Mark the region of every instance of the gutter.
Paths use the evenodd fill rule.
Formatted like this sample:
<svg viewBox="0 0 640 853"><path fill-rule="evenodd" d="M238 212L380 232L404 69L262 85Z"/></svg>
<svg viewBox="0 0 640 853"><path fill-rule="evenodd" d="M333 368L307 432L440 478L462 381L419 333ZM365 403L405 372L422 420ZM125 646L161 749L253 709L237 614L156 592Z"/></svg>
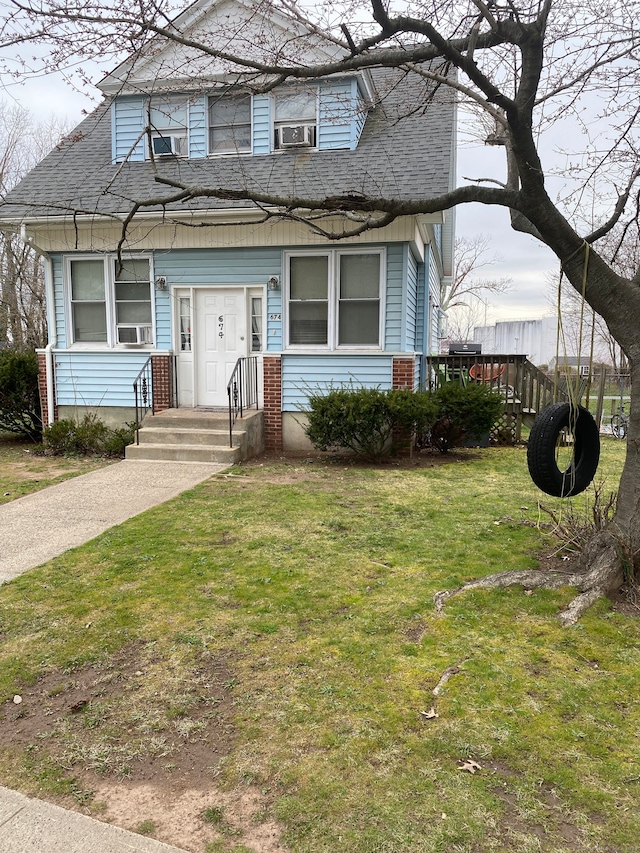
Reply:
<svg viewBox="0 0 640 853"><path fill-rule="evenodd" d="M28 235L26 225L22 223L20 231L20 236L23 243L33 249L44 260L45 293L47 320L48 342L45 348L46 375L47 419L50 426L54 421L55 402L54 395L53 350L57 343L57 335L55 319L54 300L53 271L51 256L36 245L32 238Z"/></svg>

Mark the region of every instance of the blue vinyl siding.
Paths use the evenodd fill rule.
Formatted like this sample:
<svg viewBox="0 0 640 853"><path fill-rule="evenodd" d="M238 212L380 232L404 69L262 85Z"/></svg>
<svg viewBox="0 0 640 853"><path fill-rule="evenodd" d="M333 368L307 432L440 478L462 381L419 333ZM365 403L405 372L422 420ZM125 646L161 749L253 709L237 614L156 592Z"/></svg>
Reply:
<svg viewBox="0 0 640 853"><path fill-rule="evenodd" d="M320 84L317 144L320 150L354 149L358 143L367 115L366 105L355 79L329 82ZM111 108L113 162L122 162L127 159L133 162L145 161L145 138L139 138L146 124L145 98L141 95L116 97ZM207 156L207 103L205 95L189 97L188 122L189 158L200 159ZM254 96L252 102L252 154L269 154L272 149L271 126L271 97L267 94Z"/></svg>
<svg viewBox="0 0 640 853"><path fill-rule="evenodd" d="M154 253L154 270L156 276L166 276L170 286L230 286L246 284L259 285L266 285L268 278L273 275L281 275L281 248L260 247L248 249L179 249Z"/></svg>
<svg viewBox="0 0 640 853"><path fill-rule="evenodd" d="M440 331L440 310L434 306L439 306L440 302L440 289L441 283L435 259L431 258L431 262L429 266L429 290L431 297L431 301L433 308L432 314L429 319L430 327L430 348L432 353L437 353L439 345Z"/></svg>
<svg viewBox="0 0 640 853"><path fill-rule="evenodd" d="M57 346L63 348L68 345L68 339L66 327L66 320L64 294L63 279L63 265L62 256L58 255L52 255L53 278L54 290L54 302L55 322L57 341Z"/></svg>
<svg viewBox="0 0 640 853"><path fill-rule="evenodd" d="M171 331L171 296L168 290L164 291L159 290L155 290L155 326L156 332L155 349L164 351L168 351L172 349Z"/></svg>
<svg viewBox="0 0 640 853"><path fill-rule="evenodd" d="M111 108L112 136L112 153L114 162L122 162L127 159L132 162L145 161L145 149L144 138L139 138L145 126L145 99L141 96L121 96L114 101Z"/></svg>
<svg viewBox="0 0 640 853"><path fill-rule="evenodd" d="M392 357L384 354L376 355L323 354L315 355L293 355L285 354L282 358L282 411L296 411L305 405L310 392L326 392L332 387L352 384L357 387L379 387L384 389L392 387Z"/></svg>
<svg viewBox="0 0 640 853"><path fill-rule="evenodd" d="M156 252L154 256L154 276L166 276L170 287L255 285L265 287L270 276L277 275L282 278L282 249L262 247L249 249L198 249L172 250L168 252ZM272 313L282 315L281 291L267 291L267 324L264 348L274 352L282 349L282 321L269 318ZM169 294L156 292L157 348L170 348L170 307Z"/></svg>
<svg viewBox="0 0 640 853"><path fill-rule="evenodd" d="M387 247L387 274L386 297L385 330L384 349L398 352L403 350L402 332L403 328L404 254L402 245L394 244Z"/></svg>
<svg viewBox="0 0 640 853"><path fill-rule="evenodd" d="M189 101L188 119L189 125L188 131L189 145L189 157L193 159L204 158L207 153L207 141L206 137L207 131L206 98L202 95Z"/></svg>
<svg viewBox="0 0 640 853"><path fill-rule="evenodd" d="M405 247L406 259L406 295L405 324L406 338L404 348L407 352L417 349L417 330L418 296L417 290L418 282L418 273L416 261L408 246Z"/></svg>
<svg viewBox="0 0 640 853"><path fill-rule="evenodd" d="M132 383L148 357L148 353L117 350L109 350L108 353L92 352L55 352L55 377L57 404L64 406L135 406L135 401Z"/></svg>
<svg viewBox="0 0 640 853"><path fill-rule="evenodd" d="M425 246L425 262L417 262L417 291L418 295L417 304L416 333L416 350L424 354L426 343L426 314L428 311L428 298L426 293L425 278L425 272L428 267L429 257L429 246Z"/></svg>
<svg viewBox="0 0 640 853"><path fill-rule="evenodd" d="M321 150L347 149L352 147L352 127L354 115L354 105L352 87L350 81L344 82L321 83L319 94L319 117L317 146Z"/></svg>
<svg viewBox="0 0 640 853"><path fill-rule="evenodd" d="M268 154L271 150L271 132L270 109L271 100L268 95L254 95L252 103L252 122L253 154Z"/></svg>

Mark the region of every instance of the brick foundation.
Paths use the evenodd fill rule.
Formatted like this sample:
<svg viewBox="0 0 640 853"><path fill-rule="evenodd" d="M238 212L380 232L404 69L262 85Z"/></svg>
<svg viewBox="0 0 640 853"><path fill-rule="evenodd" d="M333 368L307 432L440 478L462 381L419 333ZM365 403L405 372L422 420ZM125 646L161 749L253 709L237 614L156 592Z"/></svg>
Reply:
<svg viewBox="0 0 640 853"><path fill-rule="evenodd" d="M283 443L282 414L282 371L281 358L277 356L265 356L263 361L264 397L264 413L265 447L266 451L282 451Z"/></svg>
<svg viewBox="0 0 640 853"><path fill-rule="evenodd" d="M38 386L42 417L42 422L43 426L49 425L49 416L47 394L47 361L45 352L37 352L39 373L38 374ZM53 384L54 396L54 401L53 422L58 419L57 405L55 403L55 367L54 370Z"/></svg>
<svg viewBox="0 0 640 853"><path fill-rule="evenodd" d="M153 398L153 413L155 414L172 407L174 394L173 393L174 382L173 373L173 356L169 355L152 355L151 359Z"/></svg>

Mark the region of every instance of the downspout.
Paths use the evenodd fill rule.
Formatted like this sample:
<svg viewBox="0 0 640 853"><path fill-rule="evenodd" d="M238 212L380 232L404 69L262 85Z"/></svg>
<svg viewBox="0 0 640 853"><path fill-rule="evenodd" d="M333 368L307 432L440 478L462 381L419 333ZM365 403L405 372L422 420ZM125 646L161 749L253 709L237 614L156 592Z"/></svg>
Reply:
<svg viewBox="0 0 640 853"><path fill-rule="evenodd" d="M22 223L20 234L23 243L33 249L44 261L45 297L47 320L48 343L45 348L46 380L47 414L48 426L54 422L55 403L54 394L54 373L53 350L57 343L57 335L55 317L53 273L52 260L48 253L36 246L27 233L26 225Z"/></svg>

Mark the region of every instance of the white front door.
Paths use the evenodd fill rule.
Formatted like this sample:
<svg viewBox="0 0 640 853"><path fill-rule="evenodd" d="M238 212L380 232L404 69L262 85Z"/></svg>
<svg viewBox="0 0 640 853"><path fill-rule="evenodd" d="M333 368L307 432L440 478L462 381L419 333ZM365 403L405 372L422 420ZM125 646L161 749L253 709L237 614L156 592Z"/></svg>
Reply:
<svg viewBox="0 0 640 853"><path fill-rule="evenodd" d="M238 358L247 355L247 342L246 297L243 289L199 289L195 290L195 345L196 405L216 407L227 405L227 385Z"/></svg>

